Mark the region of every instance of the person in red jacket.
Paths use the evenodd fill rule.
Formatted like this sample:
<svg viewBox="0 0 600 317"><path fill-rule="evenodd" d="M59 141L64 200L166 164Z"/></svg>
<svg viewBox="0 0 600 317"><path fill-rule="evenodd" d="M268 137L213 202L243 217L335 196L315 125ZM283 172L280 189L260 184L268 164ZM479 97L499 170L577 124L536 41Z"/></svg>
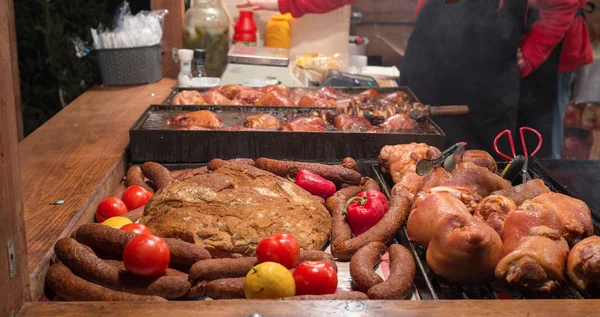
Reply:
<svg viewBox="0 0 600 317"><path fill-rule="evenodd" d="M554 128L553 135L553 158L560 159L562 150L564 138L564 115L572 94L572 89L575 79L575 71L581 67L587 64L593 63L593 53L590 40L589 32L583 10L589 3L592 10L596 7L587 0L579 0L579 9L563 39L562 49L558 68L557 93L557 98L553 115L553 124Z"/></svg>
<svg viewBox="0 0 600 317"><path fill-rule="evenodd" d="M255 10L264 10L279 11L282 13L290 13L293 17L297 18L309 13L327 13L343 6L352 4L358 0L247 0L249 1L242 2L237 5L238 8L252 8Z"/></svg>

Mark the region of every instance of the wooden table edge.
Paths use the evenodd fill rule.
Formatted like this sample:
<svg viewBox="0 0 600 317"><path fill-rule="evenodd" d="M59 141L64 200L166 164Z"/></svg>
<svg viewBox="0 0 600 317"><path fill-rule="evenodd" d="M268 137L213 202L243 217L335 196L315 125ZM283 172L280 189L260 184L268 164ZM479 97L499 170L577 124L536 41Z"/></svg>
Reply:
<svg viewBox="0 0 600 317"><path fill-rule="evenodd" d="M226 301L188 301L159 303L121 302L31 302L24 305L17 317L66 316L103 316L110 315L143 317L196 315L209 316L250 316L255 313L263 317L276 316L280 317L295 316L436 316L452 314L454 316L525 316L529 317L540 316L594 316L600 309L600 300L466 300L444 301L315 301L254 301L244 300Z"/></svg>

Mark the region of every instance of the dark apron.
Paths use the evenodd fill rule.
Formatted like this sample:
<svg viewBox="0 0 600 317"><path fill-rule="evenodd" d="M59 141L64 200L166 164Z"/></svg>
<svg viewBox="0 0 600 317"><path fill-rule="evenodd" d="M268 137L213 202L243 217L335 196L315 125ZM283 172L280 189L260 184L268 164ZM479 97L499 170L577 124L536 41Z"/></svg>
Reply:
<svg viewBox="0 0 600 317"><path fill-rule="evenodd" d="M497 11L499 0L464 0L450 6L439 0L428 0L421 10L413 32L409 41L402 67L400 84L409 86L423 103L434 105L458 105L465 104L470 107L470 114L466 116L438 117L433 120L446 132L448 145L463 141L468 142L468 147L484 149L493 154L493 142L496 135L504 129L515 130L517 122L519 91L519 70L516 56L525 22L527 0L517 0L505 1L502 9Z"/></svg>
<svg viewBox="0 0 600 317"><path fill-rule="evenodd" d="M562 47L562 43L556 47L543 64L536 70L526 77L521 79L521 83L519 103L518 127L526 126L534 128L541 133L544 141L542 147L536 156L549 158L552 157L552 142L553 126L554 106L557 100L557 83L558 69ZM538 144L538 138L534 135L530 133L526 133L526 141L529 152L532 152ZM537 9L529 9L528 15L527 32L533 23L539 20L539 14Z"/></svg>

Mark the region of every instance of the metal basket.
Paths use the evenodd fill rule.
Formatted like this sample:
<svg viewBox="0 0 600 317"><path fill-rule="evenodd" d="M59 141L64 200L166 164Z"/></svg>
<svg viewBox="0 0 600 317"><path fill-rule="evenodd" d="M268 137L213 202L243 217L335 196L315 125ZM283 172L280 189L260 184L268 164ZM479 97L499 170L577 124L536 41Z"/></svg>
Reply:
<svg viewBox="0 0 600 317"><path fill-rule="evenodd" d="M103 84L104 86L146 84L157 82L162 78L162 62L161 60L162 46L159 44L153 46L118 49L105 49L96 51Z"/></svg>

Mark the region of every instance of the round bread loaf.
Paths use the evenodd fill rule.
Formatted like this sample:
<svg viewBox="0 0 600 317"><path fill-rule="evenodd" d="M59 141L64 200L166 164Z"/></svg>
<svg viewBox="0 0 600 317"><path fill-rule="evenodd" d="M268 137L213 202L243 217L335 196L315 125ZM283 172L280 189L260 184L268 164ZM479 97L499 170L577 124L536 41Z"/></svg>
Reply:
<svg viewBox="0 0 600 317"><path fill-rule="evenodd" d="M198 244L206 248L213 257L230 257L253 256L257 245L260 240L276 233L291 233L298 241L301 248L306 250L321 249L328 241L331 231L331 219L329 213L316 197L289 181L270 173L250 166L229 164L207 174L194 176L183 181L174 181L159 190L147 204L141 222L149 227L154 234L162 237L175 238Z"/></svg>

